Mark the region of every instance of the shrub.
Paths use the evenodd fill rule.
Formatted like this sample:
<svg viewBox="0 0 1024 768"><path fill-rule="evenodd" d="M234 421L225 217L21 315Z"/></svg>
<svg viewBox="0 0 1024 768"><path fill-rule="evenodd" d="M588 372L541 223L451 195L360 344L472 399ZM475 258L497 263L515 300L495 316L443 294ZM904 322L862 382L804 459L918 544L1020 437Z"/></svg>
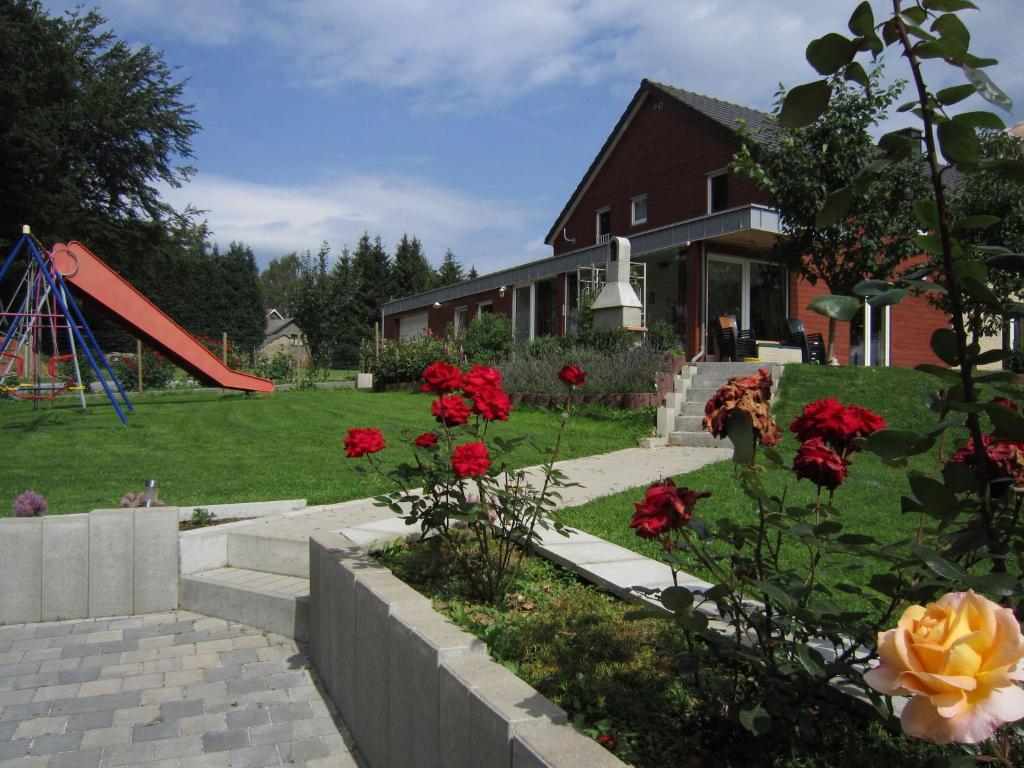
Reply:
<svg viewBox="0 0 1024 768"><path fill-rule="evenodd" d="M662 364L662 353L647 346L619 346L606 349L575 346L564 348L544 346L535 354L522 354L498 364L508 390L517 393L554 393L558 391L557 372L568 364L576 365L588 371L586 392L596 394L608 394L652 392L656 389L656 378Z"/></svg>
<svg viewBox="0 0 1024 768"><path fill-rule="evenodd" d="M613 352L625 347L635 346L637 338L631 332L620 326L608 328L592 328L583 329L574 337L565 337L564 346L574 347L578 346L604 352Z"/></svg>
<svg viewBox="0 0 1024 768"><path fill-rule="evenodd" d="M165 389L175 377L177 367L161 354L144 347L142 362L142 381L144 389ZM138 383L136 355L122 354L110 359L111 368L125 389L137 389Z"/></svg>
<svg viewBox="0 0 1024 768"><path fill-rule="evenodd" d="M503 314L489 313L479 315L468 324L463 341L463 350L468 361L476 363L494 364L508 358L512 353L514 345L512 335L511 318Z"/></svg>
<svg viewBox="0 0 1024 768"><path fill-rule="evenodd" d="M263 377L278 383L289 381L293 378L293 360L292 356L283 351L278 351L269 360L261 361L258 367L258 374Z"/></svg>
<svg viewBox="0 0 1024 768"><path fill-rule="evenodd" d="M662 320L659 320L649 324L646 336L646 342L648 346L660 351L667 351L680 346L680 341L675 331L670 324Z"/></svg>
<svg viewBox="0 0 1024 768"><path fill-rule="evenodd" d="M25 490L14 502L12 506L12 511L15 517L40 517L48 510L48 504L44 497L37 493L31 490Z"/></svg>
<svg viewBox="0 0 1024 768"><path fill-rule="evenodd" d="M371 371L374 375L374 385L393 383L415 382L419 380L421 372L431 363L439 359L451 362L457 362L455 353L442 341L429 334L398 341L384 341L372 362Z"/></svg>

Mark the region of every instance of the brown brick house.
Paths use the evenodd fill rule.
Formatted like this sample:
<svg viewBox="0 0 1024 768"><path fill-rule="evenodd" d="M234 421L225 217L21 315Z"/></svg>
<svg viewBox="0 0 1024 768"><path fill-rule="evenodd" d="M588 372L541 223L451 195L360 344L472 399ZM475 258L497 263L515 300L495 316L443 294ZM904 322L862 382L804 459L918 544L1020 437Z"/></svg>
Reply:
<svg viewBox="0 0 1024 768"><path fill-rule="evenodd" d="M553 224L544 241L554 249L552 257L388 303L384 310L385 337L398 338L428 329L442 335L450 322L459 328L483 310L511 314L515 336L526 339L573 330L581 285L600 278L609 236L629 238L646 324L662 319L674 328L690 357L715 352L713 329L719 315L735 315L741 328L752 328L759 340L787 341L786 317L802 319L808 332L827 333L827 320L805 308L814 295L827 292L823 285L812 286L768 261L765 253L779 233L779 212L771 208L766 193L727 169L740 146L738 131L744 126L762 141L772 141L761 112L645 79ZM928 306L924 298L911 298L892 308L865 311L855 324L854 344L841 327L836 353L843 364L906 365L935 361L928 344L933 329L948 324L944 315ZM863 345L863 327L871 327L871 344Z"/></svg>

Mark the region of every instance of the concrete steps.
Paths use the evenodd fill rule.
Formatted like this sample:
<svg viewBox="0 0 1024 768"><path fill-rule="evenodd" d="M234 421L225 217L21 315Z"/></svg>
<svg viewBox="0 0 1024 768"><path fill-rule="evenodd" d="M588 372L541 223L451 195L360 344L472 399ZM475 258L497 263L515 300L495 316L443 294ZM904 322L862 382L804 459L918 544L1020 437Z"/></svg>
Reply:
<svg viewBox="0 0 1024 768"><path fill-rule="evenodd" d="M236 567L228 566L179 577L179 603L182 608L212 616L242 623L304 642L308 636L309 579Z"/></svg>
<svg viewBox="0 0 1024 768"><path fill-rule="evenodd" d="M706 404L716 391L732 377L753 375L761 368L767 368L771 371L776 391L783 367L777 364L743 363L701 363L689 366L682 380L686 384L681 387L677 385L676 393L669 395L666 399L666 406L660 410L666 413L659 413L659 432L672 445L687 447L730 447L728 442L714 438L702 428Z"/></svg>
<svg viewBox="0 0 1024 768"><path fill-rule="evenodd" d="M308 539L279 537L275 529L269 527L250 530L244 529L230 532L227 537L227 564L232 567L307 579L309 574L309 548Z"/></svg>

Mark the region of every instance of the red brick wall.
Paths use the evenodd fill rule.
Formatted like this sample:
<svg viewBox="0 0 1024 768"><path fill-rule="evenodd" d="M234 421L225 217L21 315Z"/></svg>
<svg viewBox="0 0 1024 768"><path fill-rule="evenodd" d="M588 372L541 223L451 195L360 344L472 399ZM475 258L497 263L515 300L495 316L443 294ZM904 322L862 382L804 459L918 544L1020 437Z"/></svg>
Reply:
<svg viewBox="0 0 1024 768"><path fill-rule="evenodd" d="M628 237L639 232L707 214L707 173L726 167L739 147L739 143L667 99L662 100L662 108L658 108L659 99L649 93L607 159L579 200L564 226L574 243L567 242L559 230L553 243L555 255L596 244L596 210L611 207L611 234ZM768 203L767 195L750 183L730 173L728 184L728 208L753 202ZM647 194L647 221L635 227L631 225L631 199Z"/></svg>
<svg viewBox="0 0 1024 768"><path fill-rule="evenodd" d="M512 287L508 286L504 297L499 296L498 289L472 294L443 302L440 308L436 309L432 306L422 307L388 316L385 321L385 339L397 339L399 335L399 325L401 317L418 314L427 311L428 315L428 326L431 332L438 336L443 336L449 324L453 322L455 308L466 306L467 310L467 322L476 317L480 303L489 301L493 303L495 313L512 316Z"/></svg>
<svg viewBox="0 0 1024 768"><path fill-rule="evenodd" d="M890 362L891 366L910 367L925 363L942 364L931 350L930 341L932 334L937 328L949 326L948 316L929 305L924 296L912 296L892 307L890 319ZM814 297L831 293L822 281L814 286L796 276L791 276L790 300L791 314L804 322L806 333L821 333L827 345L829 319L805 308ZM849 365L850 341L849 323L837 323L836 355L842 364Z"/></svg>

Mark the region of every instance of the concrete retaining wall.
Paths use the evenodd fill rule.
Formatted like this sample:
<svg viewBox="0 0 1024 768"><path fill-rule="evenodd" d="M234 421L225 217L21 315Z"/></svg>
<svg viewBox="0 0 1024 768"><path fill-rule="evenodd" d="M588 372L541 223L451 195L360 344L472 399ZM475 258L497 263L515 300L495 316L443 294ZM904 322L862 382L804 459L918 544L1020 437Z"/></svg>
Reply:
<svg viewBox="0 0 1024 768"><path fill-rule="evenodd" d="M624 764L603 748L567 724L566 713L499 664L490 660L483 642L452 624L432 609L430 601L405 584L340 534L325 534L310 539L310 654L323 682L370 768L621 768Z"/></svg>
<svg viewBox="0 0 1024 768"><path fill-rule="evenodd" d="M0 519L0 561L3 565L3 583L0 587L0 625L165 611L177 608L178 564L178 507L96 510L86 514Z"/></svg>

